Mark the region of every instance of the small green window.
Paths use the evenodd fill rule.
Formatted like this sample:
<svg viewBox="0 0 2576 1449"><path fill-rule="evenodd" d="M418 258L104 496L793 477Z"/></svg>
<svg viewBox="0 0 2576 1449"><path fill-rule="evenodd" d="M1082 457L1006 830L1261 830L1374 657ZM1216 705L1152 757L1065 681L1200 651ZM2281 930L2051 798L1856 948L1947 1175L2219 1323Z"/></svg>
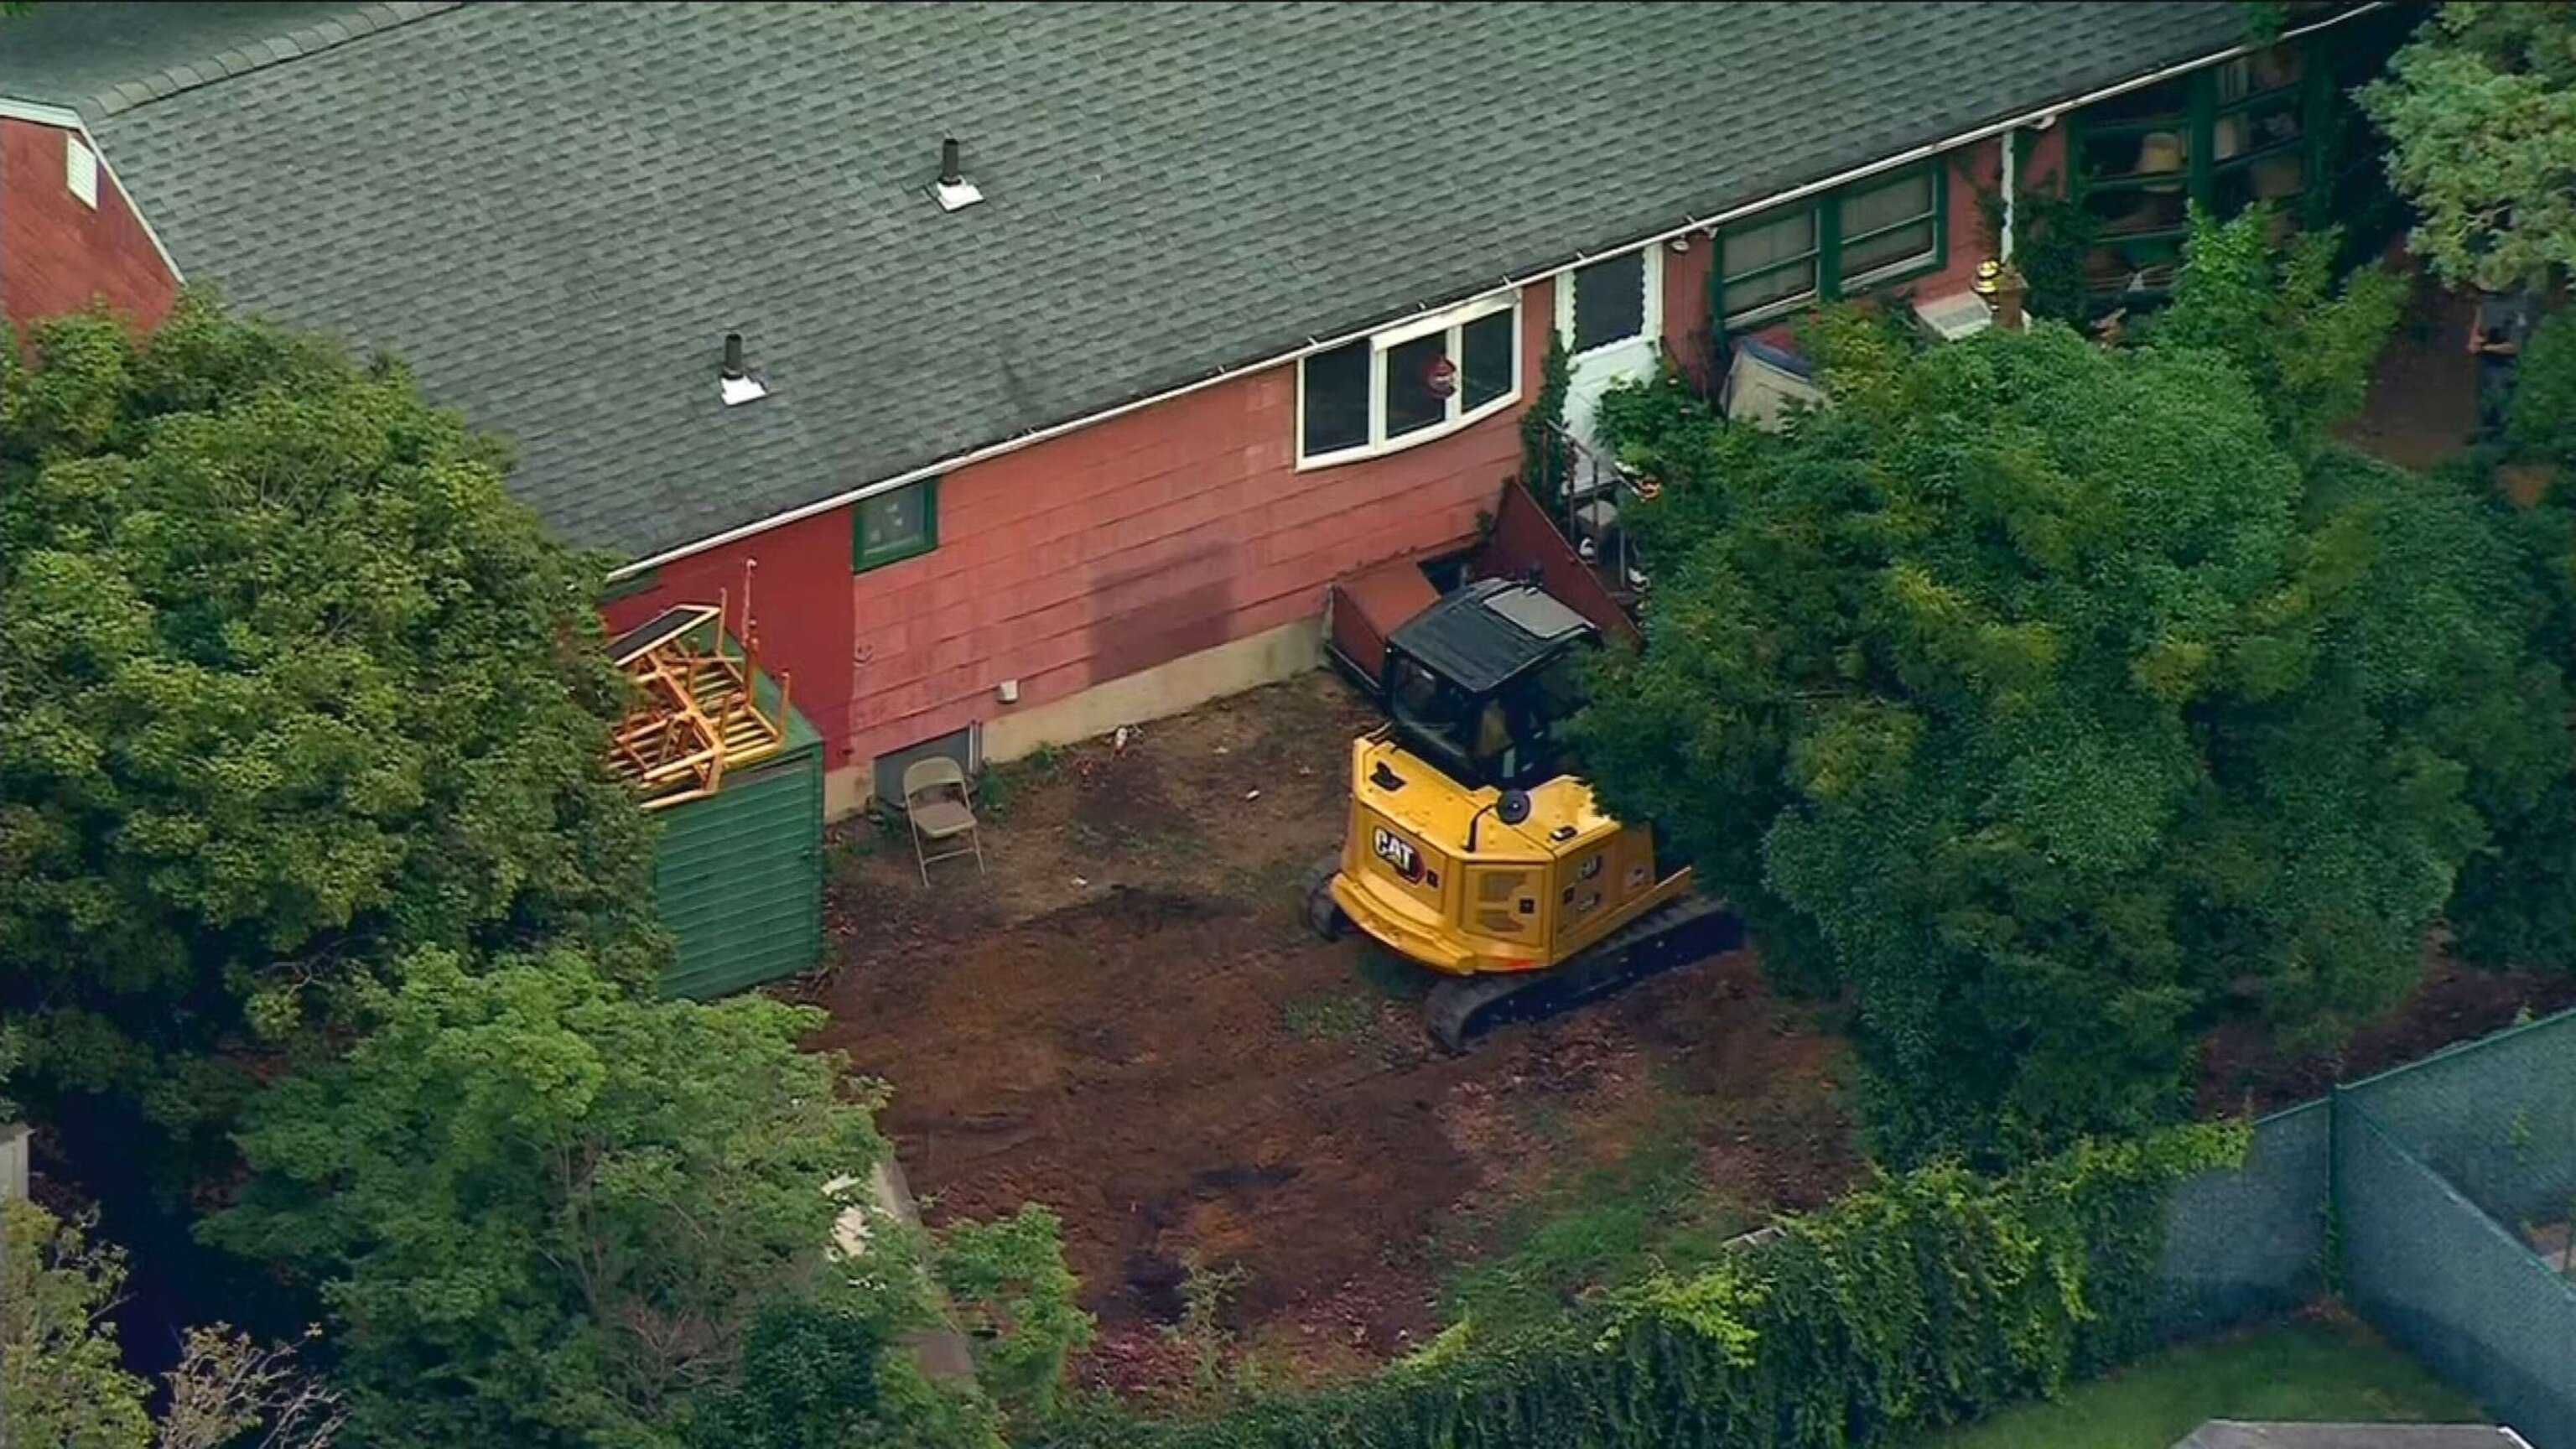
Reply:
<svg viewBox="0 0 2576 1449"><path fill-rule="evenodd" d="M860 572L932 551L937 545L937 478L930 478L860 500L854 506L853 573Z"/></svg>

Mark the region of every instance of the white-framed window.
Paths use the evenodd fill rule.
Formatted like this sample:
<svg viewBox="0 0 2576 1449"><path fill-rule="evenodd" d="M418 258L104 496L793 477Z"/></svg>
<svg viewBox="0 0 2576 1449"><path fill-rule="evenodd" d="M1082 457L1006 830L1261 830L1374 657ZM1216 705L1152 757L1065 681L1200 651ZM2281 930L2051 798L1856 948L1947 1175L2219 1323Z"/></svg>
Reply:
<svg viewBox="0 0 2576 1449"><path fill-rule="evenodd" d="M1572 356L1585 357L1627 344L1661 339L1663 326L1661 250L1650 245L1577 267L1559 277L1556 288L1558 332Z"/></svg>
<svg viewBox="0 0 2576 1449"><path fill-rule="evenodd" d="M1510 406L1519 397L1521 384L1520 295L1515 292L1407 323L1302 359L1298 368L1297 453L1299 468L1322 466L1395 451L1445 435Z"/></svg>

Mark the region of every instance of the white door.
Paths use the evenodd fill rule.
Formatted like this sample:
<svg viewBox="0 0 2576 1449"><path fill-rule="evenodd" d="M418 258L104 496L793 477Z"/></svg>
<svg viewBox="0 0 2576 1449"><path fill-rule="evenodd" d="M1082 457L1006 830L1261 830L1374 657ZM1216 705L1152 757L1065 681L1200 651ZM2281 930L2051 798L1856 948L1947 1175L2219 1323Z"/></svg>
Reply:
<svg viewBox="0 0 2576 1449"><path fill-rule="evenodd" d="M1569 432L1586 447L1597 447L1594 428L1599 398L1615 382L1653 378L1659 366L1663 315L1659 246L1650 246L1576 268L1555 281L1557 330L1569 353L1570 372L1564 414Z"/></svg>

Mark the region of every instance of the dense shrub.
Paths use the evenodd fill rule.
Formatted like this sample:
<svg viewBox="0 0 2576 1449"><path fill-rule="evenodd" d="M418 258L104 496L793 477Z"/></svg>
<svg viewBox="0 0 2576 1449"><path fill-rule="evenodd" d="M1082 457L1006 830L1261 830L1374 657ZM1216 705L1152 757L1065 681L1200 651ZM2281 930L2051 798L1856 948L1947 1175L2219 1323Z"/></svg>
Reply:
<svg viewBox="0 0 2576 1449"><path fill-rule="evenodd" d="M1345 1390L1272 1399L1221 1419L1150 1424L1109 1408L1064 1423L1030 1443L1073 1449L1486 1449L1543 1444L1555 1449L1880 1445L1975 1417L2119 1362L2149 1345L2167 1189L2183 1177L2240 1159L2243 1129L2204 1124L2114 1145L2087 1144L2002 1179L1983 1179L1949 1164L1886 1179L1829 1210L1792 1222L1772 1245L1741 1251L1690 1279L1661 1279L1539 1331L1480 1341L1471 1324L1375 1379Z"/></svg>
<svg viewBox="0 0 2576 1449"><path fill-rule="evenodd" d="M2543 320L2526 342L2507 422L2507 442L2515 453L2576 469L2576 309L2565 309Z"/></svg>

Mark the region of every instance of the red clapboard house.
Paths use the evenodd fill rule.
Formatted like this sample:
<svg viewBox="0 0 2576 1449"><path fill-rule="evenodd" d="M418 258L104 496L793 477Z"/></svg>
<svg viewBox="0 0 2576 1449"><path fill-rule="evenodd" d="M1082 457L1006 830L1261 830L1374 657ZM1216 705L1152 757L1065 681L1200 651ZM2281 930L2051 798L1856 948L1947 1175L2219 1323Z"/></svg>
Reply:
<svg viewBox="0 0 2576 1449"><path fill-rule="evenodd" d="M891 764L924 747L1001 760L1312 668L1325 586L1360 569L1464 548L1511 473L1551 338L1571 349L1567 426L1583 440L1601 390L1672 360L1697 377L1820 298L1885 294L1955 328L1977 264L2009 250L2015 198L2061 187L2075 155L2103 233L2088 273L2105 298L2168 278L2187 205L2328 195L2318 174L2336 95L2325 58L2368 7L2294 6L2286 35L2256 45L2238 4L1216 5L47 4L0 24L0 305L19 324L101 300L150 324L182 278L214 282L236 306L408 357L429 395L515 443L514 490L568 540L617 555L615 628L680 602L751 599L763 655L824 739L832 814L857 807Z"/></svg>

